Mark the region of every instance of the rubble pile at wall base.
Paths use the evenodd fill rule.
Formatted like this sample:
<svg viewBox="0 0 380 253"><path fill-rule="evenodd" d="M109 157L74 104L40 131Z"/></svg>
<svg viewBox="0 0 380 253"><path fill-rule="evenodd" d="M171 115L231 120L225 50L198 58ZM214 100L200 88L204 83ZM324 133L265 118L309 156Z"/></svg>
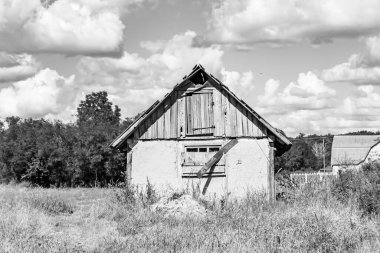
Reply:
<svg viewBox="0 0 380 253"><path fill-rule="evenodd" d="M159 201L151 206L151 210L160 214L166 217L174 217L178 218L187 217L203 218L207 216L208 211L199 203L189 195L184 195L176 199L173 199L166 197L161 198Z"/></svg>

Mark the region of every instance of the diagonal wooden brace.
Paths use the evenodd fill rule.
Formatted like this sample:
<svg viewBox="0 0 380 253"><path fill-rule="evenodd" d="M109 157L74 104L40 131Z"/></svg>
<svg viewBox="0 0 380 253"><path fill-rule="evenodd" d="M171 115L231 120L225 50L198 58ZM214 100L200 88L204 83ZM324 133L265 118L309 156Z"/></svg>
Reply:
<svg viewBox="0 0 380 253"><path fill-rule="evenodd" d="M225 154L233 147L238 143L238 141L237 139L233 139L230 141L221 148L213 157L209 159L203 167L198 171L197 176L199 178L200 178L214 165L222 158L223 154Z"/></svg>

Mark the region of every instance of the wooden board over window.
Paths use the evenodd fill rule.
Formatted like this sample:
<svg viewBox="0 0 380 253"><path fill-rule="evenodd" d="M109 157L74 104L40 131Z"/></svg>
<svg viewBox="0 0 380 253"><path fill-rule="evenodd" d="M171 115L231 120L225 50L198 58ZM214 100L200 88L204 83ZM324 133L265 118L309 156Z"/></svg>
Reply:
<svg viewBox="0 0 380 253"><path fill-rule="evenodd" d="M186 97L186 135L213 135L215 127L214 125L213 104L213 95L211 91L207 93L195 93L191 95Z"/></svg>
<svg viewBox="0 0 380 253"><path fill-rule="evenodd" d="M198 146L185 146L184 160L182 166L183 172L182 177L196 177L196 173L205 165L207 161L217 153L220 149L221 145L202 145ZM215 176L225 176L225 158L219 160L215 166L212 172L206 173L206 176L210 175Z"/></svg>

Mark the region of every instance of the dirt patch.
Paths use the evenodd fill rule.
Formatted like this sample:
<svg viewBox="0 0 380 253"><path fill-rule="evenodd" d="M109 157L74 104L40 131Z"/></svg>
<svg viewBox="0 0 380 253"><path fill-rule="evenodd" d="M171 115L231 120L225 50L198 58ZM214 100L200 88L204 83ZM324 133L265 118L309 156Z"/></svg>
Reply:
<svg viewBox="0 0 380 253"><path fill-rule="evenodd" d="M151 211L159 213L167 217L172 216L179 218L189 216L197 218L203 218L207 216L208 212L203 206L189 195L184 195L176 199L173 199L166 197L161 198L159 201L151 206Z"/></svg>

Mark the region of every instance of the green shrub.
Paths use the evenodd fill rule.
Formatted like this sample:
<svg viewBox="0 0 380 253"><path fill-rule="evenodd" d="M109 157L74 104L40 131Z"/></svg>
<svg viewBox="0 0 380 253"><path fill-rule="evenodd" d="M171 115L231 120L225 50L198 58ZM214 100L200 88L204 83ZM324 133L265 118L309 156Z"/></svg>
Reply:
<svg viewBox="0 0 380 253"><path fill-rule="evenodd" d="M131 185L127 183L123 183L119 184L115 189L114 187L113 193L114 199L118 204L125 205L131 208L133 207L137 207L140 205L145 208L150 205L158 201L159 198L154 187L147 178L147 183L145 188L138 188L137 186Z"/></svg>
<svg viewBox="0 0 380 253"><path fill-rule="evenodd" d="M135 187L132 185L125 182L118 184L117 187L113 189L113 193L114 199L117 203L124 205L131 206L135 206L137 201L137 192L136 187Z"/></svg>
<svg viewBox="0 0 380 253"><path fill-rule="evenodd" d="M141 204L142 204L144 208L158 201L159 198L157 193L155 189L153 183L152 185L147 177L147 183L145 189L145 191L140 191L140 195L139 193Z"/></svg>
<svg viewBox="0 0 380 253"><path fill-rule="evenodd" d="M376 214L380 214L380 163L369 163L362 166L361 170L357 171L353 170L349 170L343 171L339 173L339 177L335 180L331 186L331 191L336 198L344 203L355 202L362 211L367 215Z"/></svg>

